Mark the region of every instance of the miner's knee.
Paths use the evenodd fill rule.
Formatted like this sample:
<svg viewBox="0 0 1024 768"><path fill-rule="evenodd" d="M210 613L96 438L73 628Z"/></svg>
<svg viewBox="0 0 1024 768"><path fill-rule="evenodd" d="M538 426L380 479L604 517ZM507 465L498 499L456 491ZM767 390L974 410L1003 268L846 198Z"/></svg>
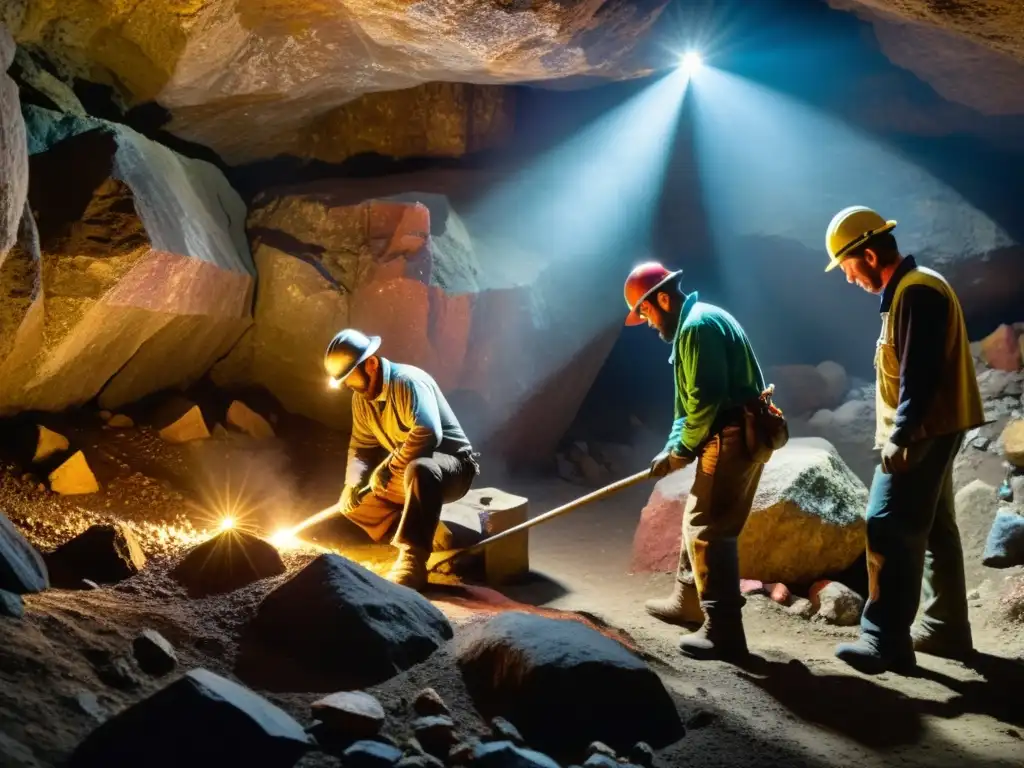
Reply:
<svg viewBox="0 0 1024 768"><path fill-rule="evenodd" d="M439 469L434 461L425 458L413 460L406 469L405 476L405 484L407 488L421 490L440 485L441 478Z"/></svg>

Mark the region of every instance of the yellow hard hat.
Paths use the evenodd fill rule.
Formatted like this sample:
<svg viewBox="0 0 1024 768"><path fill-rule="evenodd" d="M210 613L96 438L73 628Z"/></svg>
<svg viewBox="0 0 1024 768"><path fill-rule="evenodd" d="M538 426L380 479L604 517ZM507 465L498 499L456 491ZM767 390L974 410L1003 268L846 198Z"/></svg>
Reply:
<svg viewBox="0 0 1024 768"><path fill-rule="evenodd" d="M863 244L873 236L890 231L896 227L897 221L884 219L875 211L864 206L852 206L844 209L834 216L826 232L826 248L830 260L825 270L826 272L836 268L851 251Z"/></svg>

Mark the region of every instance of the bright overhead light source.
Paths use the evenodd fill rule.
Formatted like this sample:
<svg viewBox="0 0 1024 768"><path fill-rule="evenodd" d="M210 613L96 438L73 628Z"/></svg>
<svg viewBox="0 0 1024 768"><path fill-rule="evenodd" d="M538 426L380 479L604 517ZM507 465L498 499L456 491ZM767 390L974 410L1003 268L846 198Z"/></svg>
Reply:
<svg viewBox="0 0 1024 768"><path fill-rule="evenodd" d="M691 51L685 54L681 59L680 66L687 75L692 75L698 71L701 67L703 62L701 57L697 52Z"/></svg>

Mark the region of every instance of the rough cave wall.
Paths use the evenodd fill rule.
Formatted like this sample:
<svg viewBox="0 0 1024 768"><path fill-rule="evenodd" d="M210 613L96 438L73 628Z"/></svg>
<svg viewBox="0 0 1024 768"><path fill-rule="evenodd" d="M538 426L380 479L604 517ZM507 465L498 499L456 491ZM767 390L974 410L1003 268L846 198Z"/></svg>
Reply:
<svg viewBox="0 0 1024 768"><path fill-rule="evenodd" d="M583 282L550 257L476 227L471 205L516 168L433 170L419 177L345 178L342 162L374 153L392 158L460 158L515 142L516 95L501 83L524 82L567 88L641 75L652 65L643 42L666 3L613 0L573 5L548 1L519 6L428 2L382 10L372 3L214 2L168 4L155 0L124 6L86 0L62 4L28 0L2 9L21 47L4 55L26 98L28 164L5 79L4 118L4 329L0 381L5 409L65 407L98 395L102 404L122 403L160 387L186 385L212 368L226 385L264 385L291 409L344 427L348 416L344 397L326 400L315 359L336 327L352 322L385 334L390 353L433 370L478 433L514 446L521 455L541 452L556 441L620 332L619 276L640 254L626 253ZM837 86L823 48L820 80L832 88L790 93L867 133L901 161L858 189L838 167L865 170L857 150L807 144L800 150L823 171L802 188L776 189L749 202L757 185L734 185L728 197L752 216L692 204L692 216L677 211L706 192L706 169L674 162L670 176L693 177L663 211L661 256L682 263L707 297L727 303L751 330L767 363L833 358L862 371L876 327L874 300L822 273L822 232L832 214L855 195L900 220L901 243L951 276L975 319L1002 316L1019 302L1020 237L1012 201L1020 198L1020 51L993 34L992 13L1009 32L1021 19L1010 3L952 19L929 3L829 0L851 14L830 13L858 47L857 76ZM324 180L278 187L265 179L249 211L214 166L184 156L205 151L233 178L260 181L264 160L311 161ZM147 134L91 117L77 98L90 82L107 84L116 108L103 114L159 131ZM546 425L542 436L516 435L516 420L531 413ZM66 161L90 170L62 191L56 181ZM552 108L571 112L575 93L551 93ZM581 323L573 319L572 307L609 307ZM97 369L72 381L63 371L86 364ZM182 370L169 371L166 359L190 360ZM511 274L507 264L529 264L524 274ZM790 68L816 69L796 56Z"/></svg>

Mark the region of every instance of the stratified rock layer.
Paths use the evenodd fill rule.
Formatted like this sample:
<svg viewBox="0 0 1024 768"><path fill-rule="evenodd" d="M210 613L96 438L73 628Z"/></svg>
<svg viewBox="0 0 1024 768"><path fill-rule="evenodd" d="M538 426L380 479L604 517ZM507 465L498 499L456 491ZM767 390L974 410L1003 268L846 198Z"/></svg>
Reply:
<svg viewBox="0 0 1024 768"><path fill-rule="evenodd" d="M251 322L252 268L243 230L245 206L217 169L204 162L186 159L126 128L91 119L74 118L28 106L29 145L33 150L29 199L38 224L38 247L29 230L0 273L5 292L0 317L0 411L59 410L99 397L101 406L112 409L158 390L193 383L230 348Z"/></svg>

